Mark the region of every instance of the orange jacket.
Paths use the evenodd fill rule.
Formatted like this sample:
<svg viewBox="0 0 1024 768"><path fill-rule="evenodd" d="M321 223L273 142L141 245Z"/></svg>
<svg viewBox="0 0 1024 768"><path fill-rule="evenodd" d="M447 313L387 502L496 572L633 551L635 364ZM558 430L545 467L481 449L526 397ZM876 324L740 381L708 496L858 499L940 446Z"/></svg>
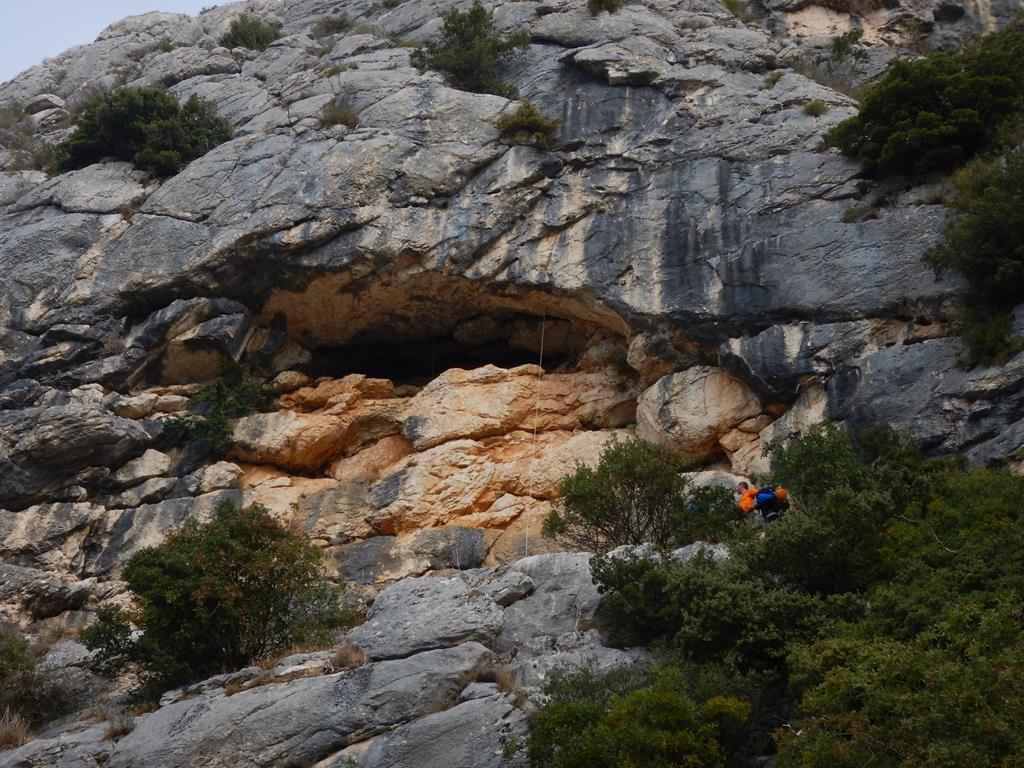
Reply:
<svg viewBox="0 0 1024 768"><path fill-rule="evenodd" d="M738 502L739 506L744 513L752 512L756 504L756 496L759 490L755 487L751 487L744 491Z"/></svg>

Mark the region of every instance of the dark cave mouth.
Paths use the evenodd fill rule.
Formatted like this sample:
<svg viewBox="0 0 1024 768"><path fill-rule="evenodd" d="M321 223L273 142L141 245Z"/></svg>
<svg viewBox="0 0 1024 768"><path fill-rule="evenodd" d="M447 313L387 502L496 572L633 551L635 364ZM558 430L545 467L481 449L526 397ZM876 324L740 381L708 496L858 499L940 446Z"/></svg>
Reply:
<svg viewBox="0 0 1024 768"><path fill-rule="evenodd" d="M483 315L471 319L448 333L436 333L423 338L373 341L359 341L339 346L320 346L312 349L312 359L302 370L313 378L339 378L351 374L362 374L372 378L388 379L399 385L423 386L447 370L455 368L470 370L492 365L506 369L528 364L542 364L546 371L572 370L595 329L582 329L563 319L519 314Z"/></svg>

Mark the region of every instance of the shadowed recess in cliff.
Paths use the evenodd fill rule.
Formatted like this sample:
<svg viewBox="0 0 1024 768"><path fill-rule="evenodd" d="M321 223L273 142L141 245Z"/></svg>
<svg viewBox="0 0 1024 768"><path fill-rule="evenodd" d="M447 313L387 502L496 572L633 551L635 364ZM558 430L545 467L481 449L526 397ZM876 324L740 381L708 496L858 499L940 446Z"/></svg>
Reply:
<svg viewBox="0 0 1024 768"><path fill-rule="evenodd" d="M314 278L302 291L278 291L269 296L260 314L262 321L285 329L288 336L314 353L304 369L315 376L338 376L356 372L420 385L449 368L473 369L487 364L509 367L540 361L542 338L545 369L571 368L586 350L605 340L617 340L624 364L624 343L630 328L616 313L588 299L492 284L440 273L419 273L411 276L355 282L345 273Z"/></svg>

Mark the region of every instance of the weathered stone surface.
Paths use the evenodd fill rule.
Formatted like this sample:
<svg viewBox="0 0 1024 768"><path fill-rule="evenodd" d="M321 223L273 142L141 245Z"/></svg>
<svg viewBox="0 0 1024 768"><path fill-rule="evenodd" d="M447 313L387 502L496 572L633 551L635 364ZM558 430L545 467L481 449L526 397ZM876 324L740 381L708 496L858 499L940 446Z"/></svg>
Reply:
<svg viewBox="0 0 1024 768"><path fill-rule="evenodd" d="M469 588L461 578L428 578L404 579L384 589L377 597L364 623L350 631L347 636L348 642L375 659L403 657L420 651L447 646L470 640L490 644L501 629L504 617L502 608L488 596Z"/></svg>
<svg viewBox="0 0 1024 768"><path fill-rule="evenodd" d="M393 726L441 710L448 699L457 695L471 676L489 662L490 653L478 643L466 643L454 648L423 652L404 659L374 663L343 673L254 688L227 697L222 691L214 691L164 707L138 721L135 729L116 744L106 765L110 768L127 768L144 765L154 768L171 768L185 765L270 766L289 764L311 764L352 742L384 731Z"/></svg>
<svg viewBox="0 0 1024 768"><path fill-rule="evenodd" d="M373 740L362 761L356 764L368 768L390 768L394 766L418 766L422 768L509 768L526 765L524 744L528 729L527 716L501 694L467 701L447 710L426 716ZM520 747L512 759L505 757L505 749L510 744ZM338 768L345 762L336 762Z"/></svg>
<svg viewBox="0 0 1024 768"><path fill-rule="evenodd" d="M743 382L724 370L706 366L700 366L662 378L641 395L638 406L637 419L639 436L645 439L674 446L687 453L697 456L706 456L720 450L719 441L734 428L761 413L762 407L755 393Z"/></svg>
<svg viewBox="0 0 1024 768"><path fill-rule="evenodd" d="M456 440L412 455L395 464L370 490L368 520L381 533L394 533L450 523L505 528L510 522L508 495L522 498L525 505L536 506L536 499L556 498L558 483L574 462L595 463L607 442L626 433L603 431L573 433L561 432L531 433L515 432L503 437L480 441ZM517 517L524 509L513 506L512 511Z"/></svg>
<svg viewBox="0 0 1024 768"><path fill-rule="evenodd" d="M4 768L32 768L46 766L54 768L102 768L109 754L110 742L105 738L106 724L99 724L79 730L70 730L51 737L46 737L33 740L18 748L0 753L0 765Z"/></svg>
<svg viewBox="0 0 1024 768"><path fill-rule="evenodd" d="M584 553L557 553L532 556L512 563L510 567L528 576L535 586L531 594L506 608L504 626L496 642L496 649L505 651L517 648L527 653L543 648L545 642L562 634L579 632L583 624L593 617L602 599L593 583L589 565L591 555Z"/></svg>
<svg viewBox="0 0 1024 768"><path fill-rule="evenodd" d="M172 463L171 457L162 452L151 449L147 449L143 454L124 465L115 472L112 477L114 481L125 487L130 487L148 479L165 475L170 471Z"/></svg>
<svg viewBox="0 0 1024 768"><path fill-rule="evenodd" d="M632 423L635 394L626 386L599 374L543 375L538 366L523 366L509 370L486 366L472 371L450 370L435 379L411 400L407 406L409 415L403 420L402 433L418 451L461 438L477 439L509 433L517 429L570 430L582 427L618 427Z"/></svg>

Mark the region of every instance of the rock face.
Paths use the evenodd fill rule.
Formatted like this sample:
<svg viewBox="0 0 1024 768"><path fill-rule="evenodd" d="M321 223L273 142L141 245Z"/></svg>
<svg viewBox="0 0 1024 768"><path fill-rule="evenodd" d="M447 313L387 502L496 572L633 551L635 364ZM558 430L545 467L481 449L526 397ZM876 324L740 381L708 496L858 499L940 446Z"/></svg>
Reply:
<svg viewBox="0 0 1024 768"><path fill-rule="evenodd" d="M490 3L499 31L528 30L533 42L504 76L561 126L550 150L504 143L495 124L516 102L450 88L440 74L411 67L410 45L435 38L445 0L408 0L393 8L352 0L244 0L191 16L152 12L111 25L97 40L35 66L0 87L0 106L33 141L54 145L70 135L69 118L97 89L160 83L180 98L207 97L235 135L165 181L119 161L52 176L35 169L18 142L0 146L0 544L0 617L32 631L80 627L102 605L128 601L120 575L126 559L190 519L206 519L219 503L262 504L323 548L330 575L378 601L351 641L372 659L368 667L226 693L215 683L144 718L115 748L91 726L26 745L0 764L111 765L441 764L437 734L453 734L449 765L517 765L502 749L523 732L523 720L506 692L465 687L495 652L523 685L533 685L558 663L628 663L584 628L599 601L582 555L553 554L538 532L576 462L594 464L609 442L637 435L679 447L727 476L766 471L763 447L826 419L901 427L933 454L960 451L979 464L996 463L1024 447L1024 352L1000 366L962 371L949 317L963 287L952 277L937 281L919 259L945 221L934 189L889 190L824 144L825 132L855 111L853 99L802 74L827 64L832 35L858 28L868 49L861 81L913 44L949 45L1005 24L1020 10L1021 0L901 2L855 17L813 0L768 0L745 23L715 0L627 4L616 12L591 15L584 0ZM266 406L221 423L206 385L237 363L269 386ZM220 47L220 38L243 12L280 26L282 36L263 52ZM353 127L323 125L322 108L340 97L359 117ZM223 445L184 438L186 425L209 416L224 434ZM331 13L349 17L349 29L318 38L317 24ZM816 118L803 109L813 99L830 108ZM431 688L420 699L400 675ZM870 217L850 215L879 200Z"/></svg>
<svg viewBox="0 0 1024 768"><path fill-rule="evenodd" d="M308 765L375 768L404 765L511 768L525 766L526 712L540 700L538 687L554 667L587 665L599 669L647 662L646 654L605 648L594 631L579 628L593 619L599 600L591 578L587 554L554 554L536 556L499 567L469 571L455 578L412 578L399 581L381 592L366 623L348 633L347 644L365 649L370 659L351 669L334 670L331 651L288 657L266 672L256 667L218 676L166 695L156 711L136 716L125 734L105 735L103 726L69 728L0 755L0 766L46 765L174 768ZM81 646L52 650L47 663L67 665L81 662Z"/></svg>

